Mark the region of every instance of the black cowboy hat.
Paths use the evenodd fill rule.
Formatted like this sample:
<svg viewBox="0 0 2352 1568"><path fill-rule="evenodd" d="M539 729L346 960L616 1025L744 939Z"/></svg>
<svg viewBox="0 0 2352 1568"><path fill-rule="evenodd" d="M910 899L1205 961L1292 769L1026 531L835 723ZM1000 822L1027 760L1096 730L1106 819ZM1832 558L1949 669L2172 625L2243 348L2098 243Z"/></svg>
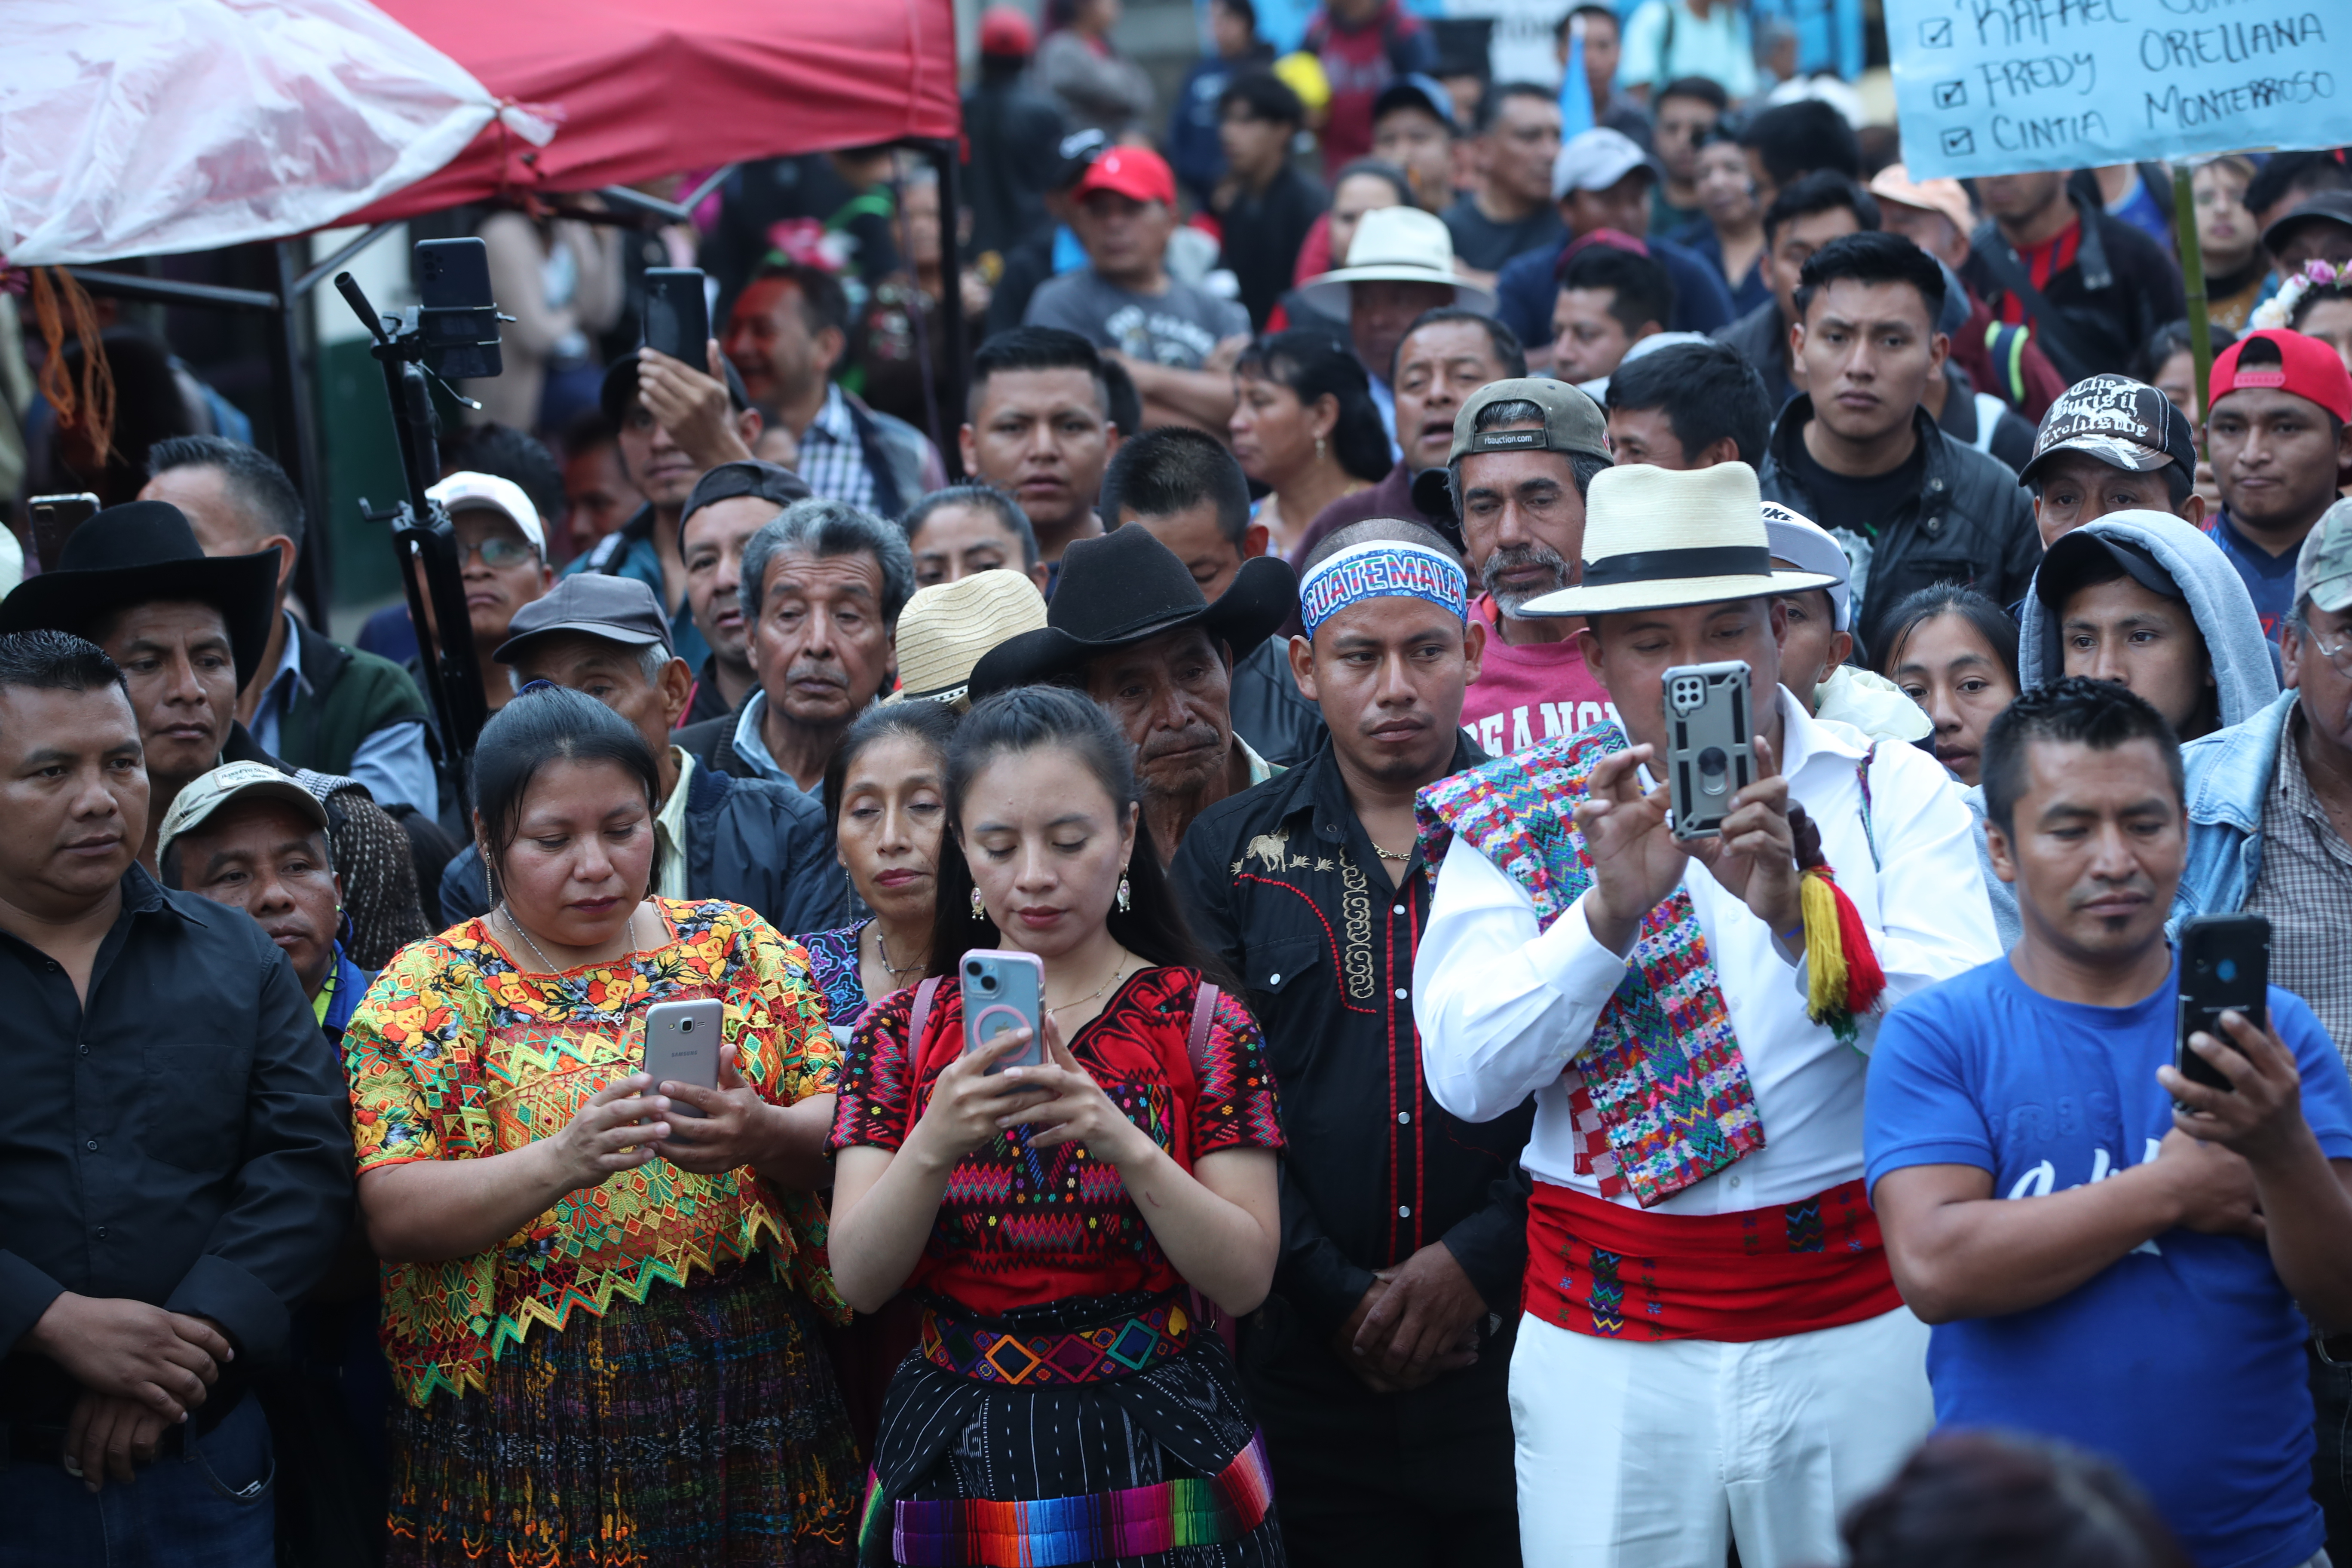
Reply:
<svg viewBox="0 0 2352 1568"><path fill-rule="evenodd" d="M969 691L974 702L996 692L1076 673L1096 656L1196 624L1229 647L1236 662L1252 652L1297 611L1297 584L1291 568L1276 557L1246 560L1223 595L1209 603L1180 558L1142 527L1131 524L1097 538L1073 542L1066 551L1049 609L1047 627L1017 636L990 650L972 669Z"/></svg>
<svg viewBox="0 0 2352 1568"><path fill-rule="evenodd" d="M100 617L131 605L157 601L192 601L212 605L221 612L227 629L240 690L249 685L264 657L276 608L278 546L246 555L206 557L183 511L165 501L138 500L99 511L75 529L63 546L58 567L25 580L0 603L0 635L47 628L83 637Z"/></svg>

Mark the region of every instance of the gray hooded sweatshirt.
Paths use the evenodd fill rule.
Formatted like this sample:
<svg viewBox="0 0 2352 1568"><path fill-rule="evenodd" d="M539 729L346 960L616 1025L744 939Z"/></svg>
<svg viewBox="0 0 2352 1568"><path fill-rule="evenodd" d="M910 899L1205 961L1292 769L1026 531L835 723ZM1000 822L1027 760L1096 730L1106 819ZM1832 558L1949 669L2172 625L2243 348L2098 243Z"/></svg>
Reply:
<svg viewBox="0 0 2352 1568"><path fill-rule="evenodd" d="M2084 526L2081 531L2117 538L2141 545L2162 565L2180 589L2207 647L2223 727L2235 725L2269 707L2281 690L2274 656L2242 576L2218 546L2200 531L2169 513L2135 510L2111 513ZM2029 689L2059 678L2063 668L2060 625L2031 588L2022 604L2020 662L2021 689ZM1993 875L1983 833L1984 808L1981 786L1965 792L1979 822L1979 858L2001 942L2006 949L2018 940L2020 926L2013 889Z"/></svg>

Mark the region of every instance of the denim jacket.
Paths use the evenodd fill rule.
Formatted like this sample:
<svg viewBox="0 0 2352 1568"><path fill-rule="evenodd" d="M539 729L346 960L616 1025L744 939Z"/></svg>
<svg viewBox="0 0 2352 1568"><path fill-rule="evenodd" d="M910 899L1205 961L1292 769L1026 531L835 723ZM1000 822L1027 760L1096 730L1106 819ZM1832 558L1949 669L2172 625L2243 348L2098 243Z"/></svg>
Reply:
<svg viewBox="0 0 2352 1568"><path fill-rule="evenodd" d="M2191 742L2182 748L2189 823L2186 864L2179 884L2168 931L2174 935L2181 920L2201 913L2230 913L2241 910L2252 890L2261 865L2263 816L2288 721L2299 696L2291 689L2242 722Z"/></svg>

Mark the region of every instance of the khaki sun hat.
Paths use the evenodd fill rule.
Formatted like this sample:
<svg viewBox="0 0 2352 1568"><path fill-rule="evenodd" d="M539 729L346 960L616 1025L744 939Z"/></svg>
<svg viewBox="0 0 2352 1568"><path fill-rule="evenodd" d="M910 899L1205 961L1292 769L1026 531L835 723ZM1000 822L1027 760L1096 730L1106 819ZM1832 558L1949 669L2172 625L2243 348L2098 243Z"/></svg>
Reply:
<svg viewBox="0 0 2352 1568"><path fill-rule="evenodd" d="M1045 602L1028 575L1018 571L993 569L918 590L901 613L895 638L901 688L883 700L889 702L928 700L961 706L966 702L971 671L984 655L1019 634L1045 629L1048 623Z"/></svg>
<svg viewBox="0 0 2352 1568"><path fill-rule="evenodd" d="M1643 465L1609 468L1594 477L1587 495L1582 576L1577 585L1540 596L1519 610L1522 616L1575 616L1709 604L1832 586L1838 579L1818 572L1776 570L1755 469L1729 461L1705 469L1680 471Z"/></svg>

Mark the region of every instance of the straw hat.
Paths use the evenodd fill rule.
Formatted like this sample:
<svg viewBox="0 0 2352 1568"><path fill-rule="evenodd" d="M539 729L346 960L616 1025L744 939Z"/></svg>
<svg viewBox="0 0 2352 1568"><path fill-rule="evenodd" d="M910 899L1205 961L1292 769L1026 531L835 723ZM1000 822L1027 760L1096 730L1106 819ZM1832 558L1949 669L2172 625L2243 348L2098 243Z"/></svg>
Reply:
<svg viewBox="0 0 2352 1568"><path fill-rule="evenodd" d="M1399 206L1369 211L1361 217L1343 267L1311 278L1299 287L1299 299L1310 308L1346 321L1350 310L1349 286L1357 282L1387 281L1430 283L1453 288L1455 305L1490 315L1496 306L1493 291L1460 279L1454 270L1455 258L1451 233L1440 218L1413 206Z"/></svg>
<svg viewBox="0 0 2352 1568"><path fill-rule="evenodd" d="M1587 495L1580 584L1535 599L1519 612L1523 616L1571 616L1703 605L1831 586L1837 579L1821 573L1775 570L1755 470L1736 461L1696 470L1670 470L1648 465L1612 467L1595 475Z"/></svg>
<svg viewBox="0 0 2352 1568"><path fill-rule="evenodd" d="M961 705L966 700L972 668L991 650L1021 633L1044 629L1047 624L1046 604L1025 573L987 569L953 582L919 588L900 614L895 640L901 688L883 700L889 702L926 700Z"/></svg>

